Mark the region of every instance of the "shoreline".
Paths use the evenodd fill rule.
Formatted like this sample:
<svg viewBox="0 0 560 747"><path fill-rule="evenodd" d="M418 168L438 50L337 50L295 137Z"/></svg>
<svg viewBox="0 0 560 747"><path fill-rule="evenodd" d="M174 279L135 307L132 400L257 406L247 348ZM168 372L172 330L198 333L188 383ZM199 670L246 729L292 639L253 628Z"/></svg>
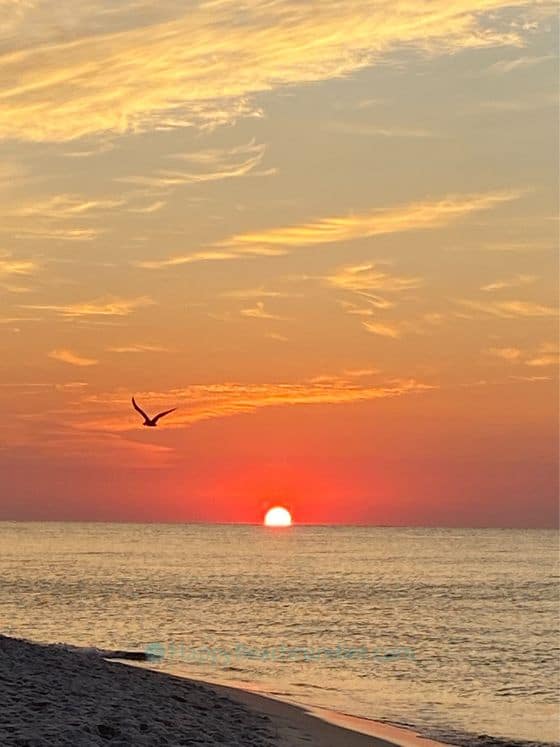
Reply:
<svg viewBox="0 0 560 747"><path fill-rule="evenodd" d="M20 746L33 747L90 747L106 745L113 747L136 747L192 745L239 747L422 747L442 747L442 743L432 742L399 729L374 722L369 723L369 733L357 730L364 720L298 705L244 689L187 678L156 670L137 663L134 656L124 659L103 658L106 652L68 647L58 644L41 644L0 635L0 744L4 747ZM393 738L400 732L404 740Z"/></svg>
<svg viewBox="0 0 560 747"><path fill-rule="evenodd" d="M216 691L238 701L251 708L274 718L277 723L285 724L287 728L297 732L298 728L312 734L314 742L304 741L297 741L289 743L294 745L307 744L326 746L339 744L350 747L453 747L453 745L432 740L418 734L414 730L321 707L314 707L286 700L270 694L250 690L240 687L198 680L193 681L204 683Z"/></svg>
<svg viewBox="0 0 560 747"><path fill-rule="evenodd" d="M193 745L208 747L387 747L526 747L544 744L482 735L460 735L445 742L424 737L411 727L360 717L321 707L309 706L245 687L191 678L156 668L141 652L111 651L54 644L43 644L0 635L0 744L4 747L137 747Z"/></svg>

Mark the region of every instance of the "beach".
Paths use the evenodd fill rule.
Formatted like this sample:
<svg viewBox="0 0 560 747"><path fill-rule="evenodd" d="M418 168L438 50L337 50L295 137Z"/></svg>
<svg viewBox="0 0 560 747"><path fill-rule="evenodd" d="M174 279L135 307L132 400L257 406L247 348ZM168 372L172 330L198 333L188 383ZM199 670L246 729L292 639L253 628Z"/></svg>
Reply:
<svg viewBox="0 0 560 747"><path fill-rule="evenodd" d="M284 747L306 745L310 747L388 747L398 743L384 738L359 733L315 717L299 707L233 688L215 686L106 659L93 649L68 649L60 645L42 645L0 635L0 744L4 747L91 747L109 744L113 747L139 747L193 745L223 745L255 747ZM411 735L408 744L437 744ZM405 734L399 744L407 743Z"/></svg>

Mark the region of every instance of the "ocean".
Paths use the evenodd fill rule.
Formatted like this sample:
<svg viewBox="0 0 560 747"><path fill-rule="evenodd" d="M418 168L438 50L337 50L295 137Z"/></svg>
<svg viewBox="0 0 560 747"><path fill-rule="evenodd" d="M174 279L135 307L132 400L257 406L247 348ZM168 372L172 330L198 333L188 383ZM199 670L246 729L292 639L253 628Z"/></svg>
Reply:
<svg viewBox="0 0 560 747"><path fill-rule="evenodd" d="M557 531L342 527L296 527L274 530L256 526L71 523L0 523L0 632L34 641L111 649L148 651L161 657L153 666L161 670L267 692L288 700L413 727L426 736L457 744L468 744L483 734L516 742L559 743L559 588L558 535Z"/></svg>

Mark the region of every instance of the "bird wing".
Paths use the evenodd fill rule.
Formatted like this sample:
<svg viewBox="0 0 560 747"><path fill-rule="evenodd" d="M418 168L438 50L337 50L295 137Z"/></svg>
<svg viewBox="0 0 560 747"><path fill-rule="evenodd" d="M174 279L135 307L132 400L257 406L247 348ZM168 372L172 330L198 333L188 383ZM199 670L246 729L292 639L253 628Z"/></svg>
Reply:
<svg viewBox="0 0 560 747"><path fill-rule="evenodd" d="M139 407L134 398L133 396L132 399L132 404L135 410L141 414L146 420L150 420L147 414Z"/></svg>
<svg viewBox="0 0 560 747"><path fill-rule="evenodd" d="M153 417L152 421L155 423L161 418L166 415L176 410L178 408L172 408L170 409L162 412Z"/></svg>

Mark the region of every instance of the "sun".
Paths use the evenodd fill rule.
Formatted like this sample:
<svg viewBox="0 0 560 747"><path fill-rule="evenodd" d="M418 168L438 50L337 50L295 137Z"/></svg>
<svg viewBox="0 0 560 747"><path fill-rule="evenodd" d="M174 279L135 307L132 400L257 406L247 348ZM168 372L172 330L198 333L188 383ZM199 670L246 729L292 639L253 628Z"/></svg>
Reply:
<svg viewBox="0 0 560 747"><path fill-rule="evenodd" d="M290 512L285 508L280 506L276 506L269 509L266 514L264 520L264 525L267 527L288 527L292 525L292 518Z"/></svg>

